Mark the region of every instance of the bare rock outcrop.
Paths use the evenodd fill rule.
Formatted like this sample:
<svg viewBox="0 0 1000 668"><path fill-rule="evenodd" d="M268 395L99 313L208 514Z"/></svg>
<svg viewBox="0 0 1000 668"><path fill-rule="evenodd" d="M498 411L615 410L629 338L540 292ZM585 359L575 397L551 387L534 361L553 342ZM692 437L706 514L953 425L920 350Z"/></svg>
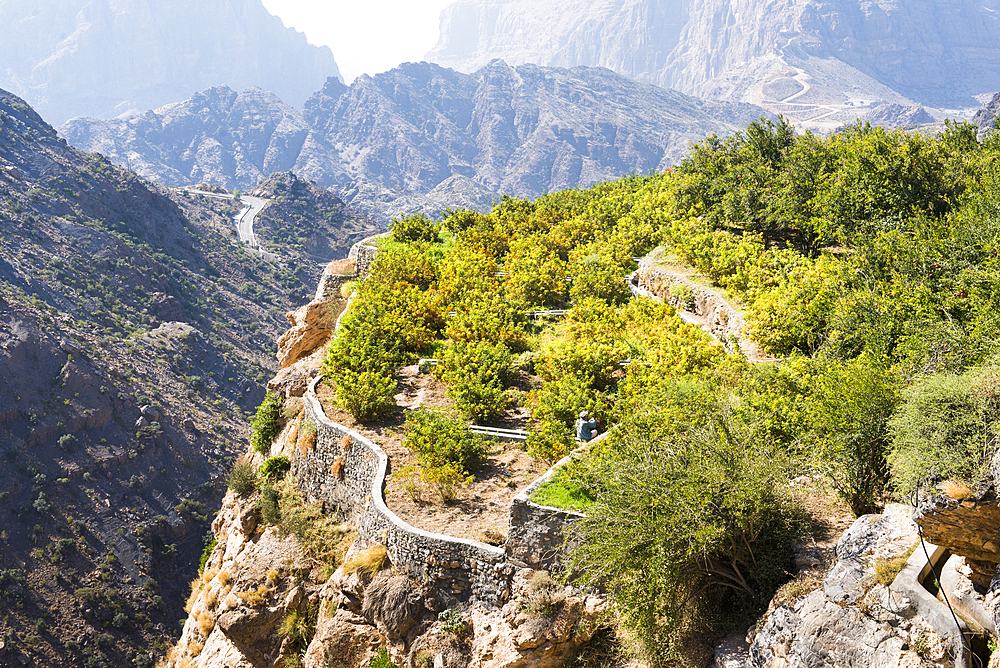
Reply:
<svg viewBox="0 0 1000 668"><path fill-rule="evenodd" d="M344 309L344 300L328 300L326 301L314 301L286 314L291 326L277 341L278 347L277 358L283 369L290 366L313 351L328 339L334 331L337 318Z"/></svg>
<svg viewBox="0 0 1000 668"><path fill-rule="evenodd" d="M934 118L923 107L895 104L881 104L872 108L865 118L871 124L891 129L900 128L908 128L919 125L936 122Z"/></svg>
<svg viewBox="0 0 1000 668"><path fill-rule="evenodd" d="M954 666L954 640L942 633L939 625L927 619L921 603L901 592L902 587L876 583L876 561L904 554L918 539L917 529L904 506L890 505L884 514L862 516L843 534L837 546L838 561L827 574L822 587L793 602L774 609L753 639L747 663L750 668L831 668L843 666L890 666L898 668L927 665Z"/></svg>

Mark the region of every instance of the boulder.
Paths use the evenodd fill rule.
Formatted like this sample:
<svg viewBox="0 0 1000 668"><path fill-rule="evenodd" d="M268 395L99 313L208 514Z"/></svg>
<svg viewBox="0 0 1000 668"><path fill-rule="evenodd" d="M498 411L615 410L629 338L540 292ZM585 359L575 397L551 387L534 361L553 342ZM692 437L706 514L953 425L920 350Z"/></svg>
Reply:
<svg viewBox="0 0 1000 668"><path fill-rule="evenodd" d="M283 396L285 398L304 396L312 376L309 370L301 368L303 367L297 365L287 367L279 371L276 376L267 383L267 391Z"/></svg>
<svg viewBox="0 0 1000 668"><path fill-rule="evenodd" d="M282 368L287 368L313 351L328 339L334 330L337 317L343 309L343 302L332 300L328 301L315 301L286 314L291 326L278 340L277 358Z"/></svg>

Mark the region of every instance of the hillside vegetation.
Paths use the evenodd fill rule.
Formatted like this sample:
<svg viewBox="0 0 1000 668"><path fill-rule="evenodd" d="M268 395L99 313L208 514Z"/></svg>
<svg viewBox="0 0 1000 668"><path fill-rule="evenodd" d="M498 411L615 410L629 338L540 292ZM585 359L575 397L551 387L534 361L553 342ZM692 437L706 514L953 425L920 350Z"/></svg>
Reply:
<svg viewBox="0 0 1000 668"><path fill-rule="evenodd" d="M875 511L887 500L944 485L974 492L997 442L997 372L1000 204L1000 142L994 134L980 142L973 125L952 125L933 138L858 125L829 138L794 134L788 124L761 120L726 140L712 136L696 145L676 170L553 193L534 200L505 198L487 215L459 210L436 222L420 216L397 220L327 356L326 373L344 407L360 420L377 420L394 406L395 370L422 357L433 357L456 405L468 421L502 420L516 404L531 410L529 453L552 461L572 446L572 422L582 408L597 416L601 430L615 428L566 478L588 518L575 525L572 568L585 582L605 587L652 662L682 661L693 638L706 638L758 611L792 569L790 545L804 530L803 517L785 483L803 473L826 478L857 514ZM656 248L698 272L745 310L750 336L780 361L751 364L743 355L676 317L673 307L630 297L622 279L634 268L633 258ZM460 484L467 463L444 446L421 465ZM514 372L531 374L534 389L525 393L509 386ZM569 307L565 318L533 319L529 310Z"/></svg>

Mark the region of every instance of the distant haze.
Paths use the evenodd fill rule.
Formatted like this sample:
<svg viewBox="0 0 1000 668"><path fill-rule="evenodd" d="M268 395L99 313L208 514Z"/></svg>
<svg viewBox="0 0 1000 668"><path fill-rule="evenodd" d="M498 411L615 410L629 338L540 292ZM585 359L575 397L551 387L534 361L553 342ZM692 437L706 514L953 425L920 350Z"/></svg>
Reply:
<svg viewBox="0 0 1000 668"><path fill-rule="evenodd" d="M310 43L319 46L328 46L333 52L345 80L349 83L361 73L374 74L386 71L403 62L424 60L424 55L438 42L439 14L452 0L339 0L332 2L312 0L263 0L264 6L273 14L281 18L285 25L305 33Z"/></svg>
<svg viewBox="0 0 1000 668"><path fill-rule="evenodd" d="M255 85L275 93L288 103L298 107L330 77L340 75L330 48L309 45L304 35L286 27L256 0L0 0L0 24L6 28L0 43L0 87L24 98L49 122L58 125L75 116L110 117L154 108L186 98L204 88L226 83L239 91Z"/></svg>

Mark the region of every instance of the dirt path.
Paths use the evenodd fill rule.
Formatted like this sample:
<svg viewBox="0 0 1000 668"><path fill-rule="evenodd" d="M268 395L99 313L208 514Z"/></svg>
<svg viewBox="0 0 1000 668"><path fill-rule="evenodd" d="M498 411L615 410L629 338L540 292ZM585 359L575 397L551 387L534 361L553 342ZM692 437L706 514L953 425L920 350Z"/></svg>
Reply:
<svg viewBox="0 0 1000 668"><path fill-rule="evenodd" d="M769 355L754 341L745 335L745 314L729 300L724 293L692 280L697 274L691 267L663 263L657 251L653 251L642 259L639 268L629 279L629 286L633 296L644 296L661 301L667 301L678 309L678 315L684 320L701 328L729 349L728 339L732 334L737 337L740 349L751 363L774 361L778 359ZM678 284L686 287L693 296L684 304L684 298L670 294L670 287Z"/></svg>

